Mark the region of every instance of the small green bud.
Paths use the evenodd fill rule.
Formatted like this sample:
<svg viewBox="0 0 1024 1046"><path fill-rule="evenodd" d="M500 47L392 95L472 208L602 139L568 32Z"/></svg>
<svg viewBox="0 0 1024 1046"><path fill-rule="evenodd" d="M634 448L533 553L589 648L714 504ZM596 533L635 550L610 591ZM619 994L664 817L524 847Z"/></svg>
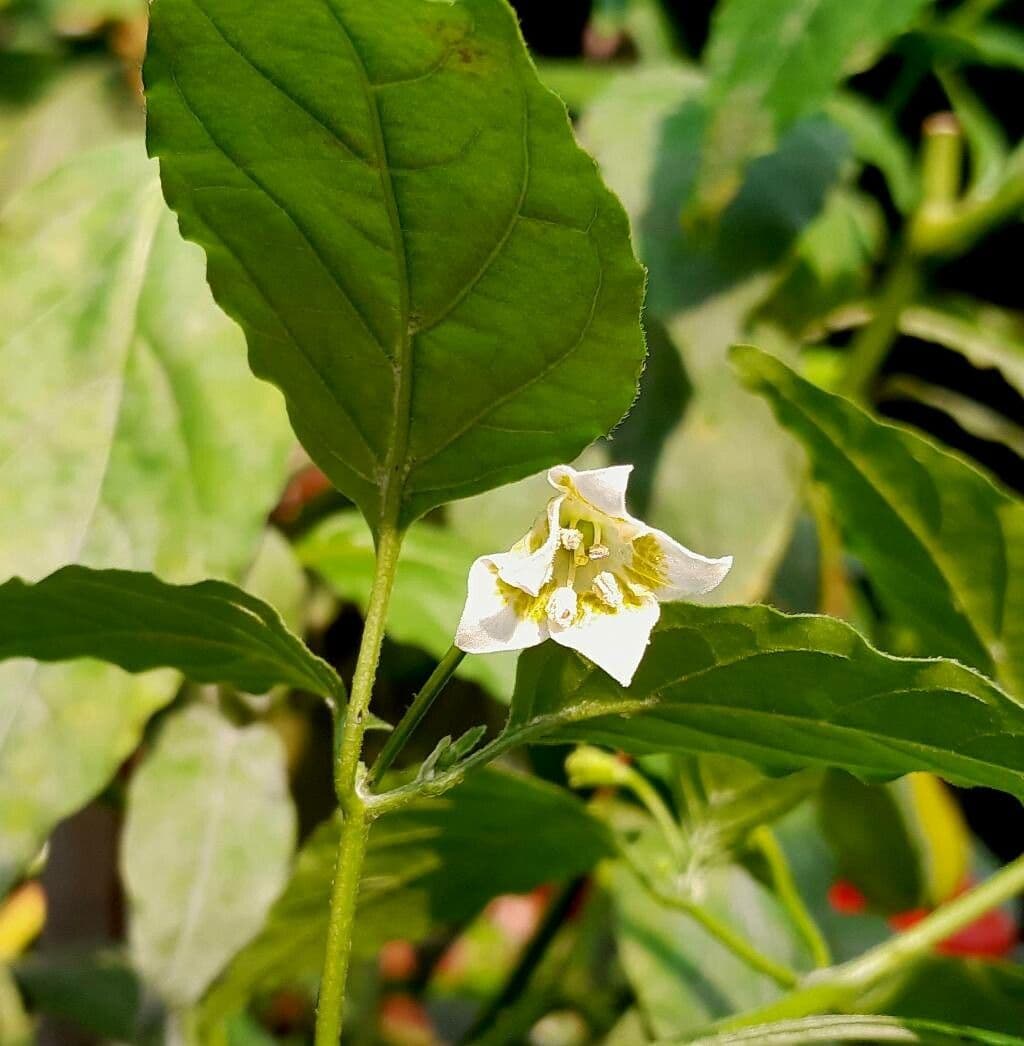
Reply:
<svg viewBox="0 0 1024 1046"><path fill-rule="evenodd" d="M571 788L591 788L627 785L631 769L615 755L595 747L584 745L579 747L567 757L565 766Z"/></svg>

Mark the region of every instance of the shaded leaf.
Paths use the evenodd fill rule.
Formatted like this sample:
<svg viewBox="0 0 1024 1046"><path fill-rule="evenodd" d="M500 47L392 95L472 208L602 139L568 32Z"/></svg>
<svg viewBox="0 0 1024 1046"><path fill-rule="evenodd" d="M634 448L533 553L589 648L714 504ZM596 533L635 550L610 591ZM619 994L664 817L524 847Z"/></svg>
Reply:
<svg viewBox="0 0 1024 1046"><path fill-rule="evenodd" d="M915 648L921 652L955 657L995 677L1020 696L1024 693L1024 528L1024 506L967 463L906 430L876 421L860 408L805 381L776 360L754 349L742 348L733 357L745 380L769 399L779 419L805 445L816 477L828 488L849 547L862 560L878 592L898 625L913 630ZM975 738L986 742L995 752L1008 747L1009 738Z"/></svg>
<svg viewBox="0 0 1024 1046"><path fill-rule="evenodd" d="M259 930L274 899L284 885L295 836L295 815L288 792L283 748L275 734L262 724L237 729L209 708L194 707L168 720L150 756L133 777L129 792L122 853L122 870L131 907L130 940L134 964L170 1007L194 1004L231 957Z"/></svg>
<svg viewBox="0 0 1024 1046"><path fill-rule="evenodd" d="M768 416L737 383L726 362L727 347L745 330L748 315L772 288L773 273L800 232L820 211L845 151L841 132L822 120L805 121L786 136L776 152L751 164L742 187L713 230L682 229L678 210L697 177L706 109L701 76L684 68L645 70L620 78L586 111L580 132L631 215L640 254L650 270L648 309L664 326L680 354L692 392L683 417L668 418L650 496L650 522L706 555L733 554L736 563L710 601L754 600L764 593L787 541L797 503L798 457L791 440L768 424Z"/></svg>
<svg viewBox="0 0 1024 1046"><path fill-rule="evenodd" d="M825 617L784 615L766 607L709 608L678 603L664 605L650 645L631 686L625 689L582 657L551 642L521 654L507 742L586 740L636 752L715 752L737 756L777 772L805 766L836 766L869 778L894 777L922 768L964 784L983 784L1024 796L1024 707L979 674L952 661L896 658L873 649L850 625Z"/></svg>
<svg viewBox="0 0 1024 1046"><path fill-rule="evenodd" d="M297 432L314 459L376 526L383 514L407 524L433 506L507 482L574 455L614 425L633 400L644 351L638 319L643 284L621 208L573 140L562 104L540 85L505 0L410 4L407 0L308 0L271 10L220 0L161 0L155 7L146 68L150 149L160 157L164 189L187 235L206 248L213 294L246 328L253 369L282 387ZM246 116L255 106L261 115L257 126Z"/></svg>
<svg viewBox="0 0 1024 1046"><path fill-rule="evenodd" d="M747 158L772 149L779 135L798 120L817 112L843 77L869 64L884 44L911 25L927 0L866 0L852 5L845 0L814 0L796 5L787 0L725 0L716 7L704 60L709 76L710 115L697 200L716 209L731 198L739 182L739 173Z"/></svg>
<svg viewBox="0 0 1024 1046"><path fill-rule="evenodd" d="M359 901L354 946L359 954L371 955L383 942L399 937L418 942L437 926L471 919L491 897L508 892L525 892L543 883L565 880L588 870L612 849L605 830L570 793L535 779L487 768L438 799L421 800L378 821L372 828ZM300 851L293 876L261 935L241 953L210 997L208 1014L214 1018L236 1009L257 992L318 975L323 956L329 892L336 860L338 826L331 820L320 827Z"/></svg>
<svg viewBox="0 0 1024 1046"><path fill-rule="evenodd" d="M195 682L226 683L258 694L280 683L308 690L332 700L344 701L344 687L334 670L287 630L273 608L229 583L209 580L188 586L169 585L150 574L69 566L32 585L15 578L0 586L0 658L32 657L45 662L95 656L134 673L157 667L174 667Z"/></svg>

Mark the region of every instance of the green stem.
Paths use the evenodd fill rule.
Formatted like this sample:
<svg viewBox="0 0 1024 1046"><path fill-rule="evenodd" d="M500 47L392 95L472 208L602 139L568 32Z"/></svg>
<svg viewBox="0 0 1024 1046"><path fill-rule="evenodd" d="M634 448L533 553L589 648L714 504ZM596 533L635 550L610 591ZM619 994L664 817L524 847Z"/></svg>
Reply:
<svg viewBox="0 0 1024 1046"><path fill-rule="evenodd" d="M633 792L646 808L658 825L670 849L680 864L685 860L687 853L687 845L677 822L658 792L643 775L628 765L624 770L624 784Z"/></svg>
<svg viewBox="0 0 1024 1046"><path fill-rule="evenodd" d="M523 994L552 942L565 921L585 881L585 877L580 877L570 882L550 903L539 926L525 948L510 976L501 990L483 1008L462 1040L466 1044L474 1043L484 1038L505 1011Z"/></svg>
<svg viewBox="0 0 1024 1046"><path fill-rule="evenodd" d="M360 781L360 759L368 711L385 631L387 611L403 535L394 523L382 522L378 536L375 575L366 614L364 629L336 759L335 783L339 804L344 815L330 906L327 941L317 1012L315 1046L337 1046L342 1030L346 984L358 887L371 815Z"/></svg>
<svg viewBox="0 0 1024 1046"><path fill-rule="evenodd" d="M814 964L821 969L832 965L830 949L820 929L811 915L798 889L786 856L774 834L766 825L761 825L752 834L752 841L758 849L766 862L776 894L810 949Z"/></svg>
<svg viewBox="0 0 1024 1046"><path fill-rule="evenodd" d="M793 988L798 982L798 975L792 970L758 951L741 935L724 922L690 899L664 890L650 879L646 871L624 846L619 845L619 853L650 896L661 904L686 914L700 925L738 958L753 969L769 977L782 987Z"/></svg>
<svg viewBox="0 0 1024 1046"><path fill-rule="evenodd" d="M871 320L857 335L851 348L840 391L854 398L863 398L880 367L883 363L898 332L901 315L916 295L920 281L919 261L909 250L903 247L898 254L885 279L877 307Z"/></svg>
<svg viewBox="0 0 1024 1046"><path fill-rule="evenodd" d="M465 656L465 652L452 645L418 693L386 742L368 775L367 786L374 786L390 767L435 700L444 688Z"/></svg>
<svg viewBox="0 0 1024 1046"><path fill-rule="evenodd" d="M988 911L1007 901L1024 890L1024 855L1003 868L977 887L939 908L907 931L892 938L845 964L810 975L803 986L766 1007L727 1019L714 1025L715 1031L731 1031L775 1021L851 1009L863 993L908 963L930 952L936 945L970 924Z"/></svg>

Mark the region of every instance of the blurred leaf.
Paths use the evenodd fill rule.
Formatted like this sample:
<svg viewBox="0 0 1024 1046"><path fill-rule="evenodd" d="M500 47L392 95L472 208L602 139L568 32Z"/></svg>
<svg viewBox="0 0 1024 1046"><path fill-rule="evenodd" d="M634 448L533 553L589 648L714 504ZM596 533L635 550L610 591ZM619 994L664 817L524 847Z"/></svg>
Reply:
<svg viewBox="0 0 1024 1046"><path fill-rule="evenodd" d="M616 913L615 932L621 963L657 1041L694 1032L717 1019L774 1001L783 992L773 981L746 965L693 919L654 900L629 870L617 863L608 878ZM775 898L738 865L726 865L704 871L693 886L701 905L740 934L765 955L785 965L805 966L808 959L796 933Z"/></svg>
<svg viewBox="0 0 1024 1046"><path fill-rule="evenodd" d="M794 128L775 153L750 165L744 185L713 230L682 230L678 221L679 204L689 193L698 168L705 115L701 77L682 68L644 70L619 80L586 112L580 132L629 211L642 258L650 268L648 311L664 325L681 355L693 392L683 418L666 438L656 469L649 520L705 555L733 554L736 562L729 576L709 599L723 602L754 599L764 593L787 541L796 503L799 458L791 440L770 424L768 415L736 381L726 362L727 346L743 334L747 315L772 287L772 274L799 233L821 211L829 185L835 180L844 151L840 132L823 121L808 121Z"/></svg>
<svg viewBox="0 0 1024 1046"><path fill-rule="evenodd" d="M195 706L167 720L154 749L130 782L122 855L122 871L131 907L130 940L134 964L171 1008L194 1004L232 956L256 934L286 880L295 834L295 816L288 793L283 748L272 730L259 724L237 729L210 708Z"/></svg>
<svg viewBox="0 0 1024 1046"><path fill-rule="evenodd" d="M883 1016L835 1015L803 1018L763 1024L739 1031L686 1040L689 1046L739 1046L744 1043L753 1046L800 1046L804 1044L831 1044L842 1042L871 1043L892 1042L917 1043L923 1046L966 1046L973 1043L982 1046L1024 1046L1024 1038L985 1031L972 1027Z"/></svg>
<svg viewBox="0 0 1024 1046"><path fill-rule="evenodd" d="M988 305L968 300L955 301L951 304L933 304L912 306L904 311L900 320L900 332L961 353L974 366L980 369L997 369L1008 383L1024 396L1024 317Z"/></svg>
<svg viewBox="0 0 1024 1046"><path fill-rule="evenodd" d="M805 445L816 477L828 488L850 550L862 560L879 595L898 624L913 631L916 651L954 657L1000 679L1013 692L1024 697L1024 633L1018 628L1024 617L1024 507L974 468L909 431L878 422L852 403L809 384L776 360L754 349L742 348L733 357L745 380L769 399L781 420ZM1012 753L1011 724L1005 724L1006 737L963 734L963 750L986 748L996 760Z"/></svg>
<svg viewBox="0 0 1024 1046"><path fill-rule="evenodd" d="M93 656L135 673L154 668L175 668L197 683L229 683L241 689L259 693L281 683L310 691L342 704L345 698L344 686L332 667L311 653L284 625L273 608L233 585L211 580L187 586L168 585L151 574L68 566L32 585L15 578L0 585L0 658L31 657L44 661L61 661Z"/></svg>
<svg viewBox="0 0 1024 1046"><path fill-rule="evenodd" d="M571 794L535 779L490 769L475 774L441 798L421 800L378 821L372 829L361 889L354 946L360 954L370 955L386 941L398 938L419 941L440 924L457 924L473 917L495 895L528 891L544 883L566 880L587 870L612 851L604 829ZM293 876L261 935L239 955L210 997L206 1013L213 1019L236 1010L256 993L318 976L323 956L328 899L335 866L338 834L336 821L322 824L300 851Z"/></svg>
<svg viewBox="0 0 1024 1046"><path fill-rule="evenodd" d="M19 960L14 971L18 982L35 1012L75 1024L79 1028L104 1038L134 1043L156 1042L155 1027L158 1023L159 1007L146 1000L143 988L125 956L113 951L78 952L46 952Z"/></svg>
<svg viewBox="0 0 1024 1046"><path fill-rule="evenodd" d="M829 194L824 210L803 232L795 245L790 269L758 314L783 325L794 337L814 336L829 313L841 306L860 301L871 287L876 264L883 249L887 233L884 215L874 199L847 187L837 187Z"/></svg>
<svg viewBox="0 0 1024 1046"><path fill-rule="evenodd" d="M882 401L893 399L910 399L949 415L962 430L979 439L1003 444L1020 456L1024 458L1024 427L982 403L945 387L928 383L909 376L898 376L885 380L878 395Z"/></svg>
<svg viewBox="0 0 1024 1046"><path fill-rule="evenodd" d="M836 766L873 780L926 769L959 783L987 785L1024 796L1024 751L1018 740L1024 729L1024 707L976 672L952 661L896 658L873 649L851 627L835 619L808 615L788 617L764 606L716 608L674 603L664 605L650 645L629 689L623 687L578 654L550 642L521 654L507 735L509 743L585 740L633 752L711 752L738 756L776 773L806 766Z"/></svg>
<svg viewBox="0 0 1024 1046"><path fill-rule="evenodd" d="M476 555L495 550L475 546L459 535L435 525L424 523L412 527L405 536L389 612L387 630L393 640L420 647L439 660L450 647L465 603L468 571ZM365 612L373 581L375 554L371 533L358 511L342 511L321 522L298 542L296 550L303 564L320 575L341 599L352 602ZM514 658L469 657L462 662L456 674L474 680L497 696L508 699L514 683ZM538 499L534 506L537 513L543 509L544 500Z"/></svg>
<svg viewBox="0 0 1024 1046"><path fill-rule="evenodd" d="M5 318L0 399L0 579L18 573L32 581L71 561L155 571L174 581L210 573L236 577L246 565L283 478L290 437L279 398L246 371L241 332L215 308L204 280L202 252L184 243L159 196L156 165L146 160L138 144L84 154L8 203L0 236L0 307ZM45 667L14 661L0 667L0 891L34 855L53 825L95 794L134 747L146 718L172 696L177 682L170 672L132 679L111 668L84 663Z"/></svg>
<svg viewBox="0 0 1024 1046"><path fill-rule="evenodd" d="M281 532L273 527L267 527L254 559L247 572L243 586L248 593L273 607L280 616L286 628L297 634L302 634L305 624L305 605L308 594L308 586L305 573L293 547Z"/></svg>
<svg viewBox="0 0 1024 1046"><path fill-rule="evenodd" d="M953 71L939 69L937 75L952 105L970 149L971 174L969 188L970 193L985 196L991 195L1000 187L1009 152L1006 136L997 118L987 110L981 101Z"/></svg>
<svg viewBox="0 0 1024 1046"><path fill-rule="evenodd" d="M1019 27L1008 23L986 22L963 29L958 28L933 30L927 35L950 56L967 63L1024 70L1024 34Z"/></svg>
<svg viewBox="0 0 1024 1046"><path fill-rule="evenodd" d="M118 69L113 62L97 61L74 66L63 72L29 106L0 104L0 208L18 191L48 175L76 153L132 135L141 136L143 125L142 106L135 104L119 79ZM4 78L0 68L0 84Z"/></svg>
<svg viewBox="0 0 1024 1046"><path fill-rule="evenodd" d="M972 841L958 808L937 780L929 774L912 774L887 786L867 785L844 773L829 773L819 798L822 830L834 850L839 878L852 882L866 898L873 910L890 916L921 906L933 907L951 898L964 883L970 871ZM885 853L885 861L879 861L879 853Z"/></svg>
<svg viewBox="0 0 1024 1046"><path fill-rule="evenodd" d="M797 5L788 0L723 0L716 6L705 57L709 78L710 114L697 189L698 207L718 212L732 197L741 180L742 169L748 158L771 150L782 133L800 119L820 110L843 77L868 65L888 40L910 27L927 0L865 0L852 4L845 0L811 0Z"/></svg>
<svg viewBox="0 0 1024 1046"><path fill-rule="evenodd" d="M908 967L879 990L878 1008L905 1018L932 1019L1008 1033L1018 1032L1024 1025L1024 971L1014 963L932 956Z"/></svg>
<svg viewBox="0 0 1024 1046"><path fill-rule="evenodd" d="M319 466L360 506L375 529L384 511L405 525L434 506L520 478L546 465L569 459L617 423L634 398L644 350L638 319L644 277L632 253L624 214L572 137L563 106L538 81L510 9L500 0L410 4L405 0L304 0L277 8L239 6L231 0L162 0L155 8L146 67L150 148L160 159L165 194L180 216L185 234L206 247L213 293L246 327L254 370L283 387L297 433ZM246 115L255 105L260 113L258 129Z"/></svg>
<svg viewBox="0 0 1024 1046"><path fill-rule="evenodd" d="M885 111L852 92L837 92L828 101L824 111L848 135L854 156L864 164L876 167L884 175L892 201L902 214L909 214L916 204L919 191L913 156L910 147Z"/></svg>
<svg viewBox="0 0 1024 1046"><path fill-rule="evenodd" d="M0 1032L3 1036L2 1043L6 1046L29 1046L34 1041L33 1024L24 1008L23 1002L13 977L7 967L0 966Z"/></svg>

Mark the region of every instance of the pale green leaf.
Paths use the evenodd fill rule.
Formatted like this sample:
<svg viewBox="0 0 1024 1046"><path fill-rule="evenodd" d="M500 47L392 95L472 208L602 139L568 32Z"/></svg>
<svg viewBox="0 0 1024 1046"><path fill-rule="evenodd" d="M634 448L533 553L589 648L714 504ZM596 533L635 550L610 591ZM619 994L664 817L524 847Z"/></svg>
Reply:
<svg viewBox="0 0 1024 1046"><path fill-rule="evenodd" d="M629 870L617 864L608 877L615 908L615 933L620 960L648 1023L658 1040L695 1032L715 1020L774 1001L782 993L778 985L745 964L689 916L653 900ZM770 892L738 865L725 865L703 871L692 884L701 905L769 957L784 965L807 965L807 955L785 913Z"/></svg>
<svg viewBox="0 0 1024 1046"><path fill-rule="evenodd" d="M638 319L643 284L621 208L573 140L562 104L540 85L505 0L466 0L453 4L403 0L300 0L285 7L257 7L234 0L160 0L155 6L146 68L150 149L160 157L164 190L188 236L206 248L213 294L247 331L252 368L283 388L296 431L314 459L375 525L385 515L407 524L433 506L517 479L544 466L569 459L615 424L633 400L644 350Z"/></svg>
<svg viewBox="0 0 1024 1046"><path fill-rule="evenodd" d="M236 578L247 565L283 478L290 436L279 396L248 373L241 333L215 306L204 280L202 251L182 241L160 196L155 163L147 161L139 142L80 155L8 202L0 235L0 309L5 317L0 346L0 579L16 574L34 580L73 560L95 566L155 570L170 580L191 580L211 573ZM0 891L34 855L53 825L96 793L133 748L149 715L172 696L176 683L170 672L132 679L110 667L83 664L40 667L14 662L0 666Z"/></svg>
<svg viewBox="0 0 1024 1046"><path fill-rule="evenodd" d="M288 793L283 746L275 734L262 724L237 729L210 708L193 707L167 721L154 749L134 777L130 787L122 853L122 869L130 905L130 941L134 963L157 993L172 1007L194 1004L231 957L259 930L270 907L286 881L296 828L294 811Z"/></svg>
<svg viewBox="0 0 1024 1046"><path fill-rule="evenodd" d="M434 524L420 523L411 528L404 539L387 622L387 634L396 641L420 647L439 660L451 646L466 598L468 570L477 554L505 550L512 542L488 549ZM375 560L373 542L368 527L357 511L343 511L323 521L300 540L295 550L303 563L322 577L340 598L355 603L364 612L372 589ZM512 690L515 669L514 658L471 657L464 660L456 674L475 681L499 697L507 699ZM513 542L525 533L537 512L542 510L546 500L541 493L533 507L533 513Z"/></svg>
<svg viewBox="0 0 1024 1046"><path fill-rule="evenodd" d="M275 609L237 587L214 579L187 586L170 585L147 573L68 566L32 585L15 578L0 585L0 659L30 657L43 661L62 661L91 656L135 673L158 667L174 667L196 683L227 683L256 694L282 684L304 689L342 703L345 689L333 669L286 629Z"/></svg>
<svg viewBox="0 0 1024 1046"><path fill-rule="evenodd" d="M895 777L914 770L929 770L959 783L985 785L1024 796L1024 707L978 673L953 661L897 658L874 649L847 624L827 617L783 615L767 607L710 608L677 603L663 605L661 619L631 686L625 689L581 656L551 642L521 654L506 742L586 740L636 752L716 752L738 756L775 772L810 766L836 766L869 778Z"/></svg>
<svg viewBox="0 0 1024 1046"><path fill-rule="evenodd" d="M527 891L541 884L564 880L587 871L613 849L602 824L589 816L582 803L565 791L535 779L487 768L440 798L421 800L380 820L372 827L357 914L354 947L360 954L371 955L384 942L396 938L420 941L435 927L471 920L493 895ZM209 999L208 1015L215 1018L240 1007L255 992L318 976L323 956L329 893L336 860L338 825L332 820L321 826L300 851L293 876L260 936L240 954Z"/></svg>
<svg viewBox="0 0 1024 1046"><path fill-rule="evenodd" d="M802 1046L806 1044L830 1044L842 1042L871 1043L903 1043L924 1046L1024 1046L1024 1039L1015 1036L964 1026L921 1020L913 1020L883 1016L836 1015L795 1019L764 1024L733 1032L686 1040L687 1046Z"/></svg>
<svg viewBox="0 0 1024 1046"><path fill-rule="evenodd" d="M768 398L781 422L805 445L815 476L828 488L849 548L862 560L879 595L898 626L913 632L913 645L919 652L954 657L999 679L1019 697L1024 690L1024 506L966 462L909 431L878 421L845 399L817 388L772 358L751 348L736 349L735 360L745 380ZM986 740L995 753L1009 747L1009 739L993 736Z"/></svg>
<svg viewBox="0 0 1024 1046"><path fill-rule="evenodd" d="M305 573L293 546L277 528L267 527L255 556L246 574L243 586L247 592L273 607L277 611L286 627L295 634L302 634L305 622L305 607L308 594L308 585Z"/></svg>

